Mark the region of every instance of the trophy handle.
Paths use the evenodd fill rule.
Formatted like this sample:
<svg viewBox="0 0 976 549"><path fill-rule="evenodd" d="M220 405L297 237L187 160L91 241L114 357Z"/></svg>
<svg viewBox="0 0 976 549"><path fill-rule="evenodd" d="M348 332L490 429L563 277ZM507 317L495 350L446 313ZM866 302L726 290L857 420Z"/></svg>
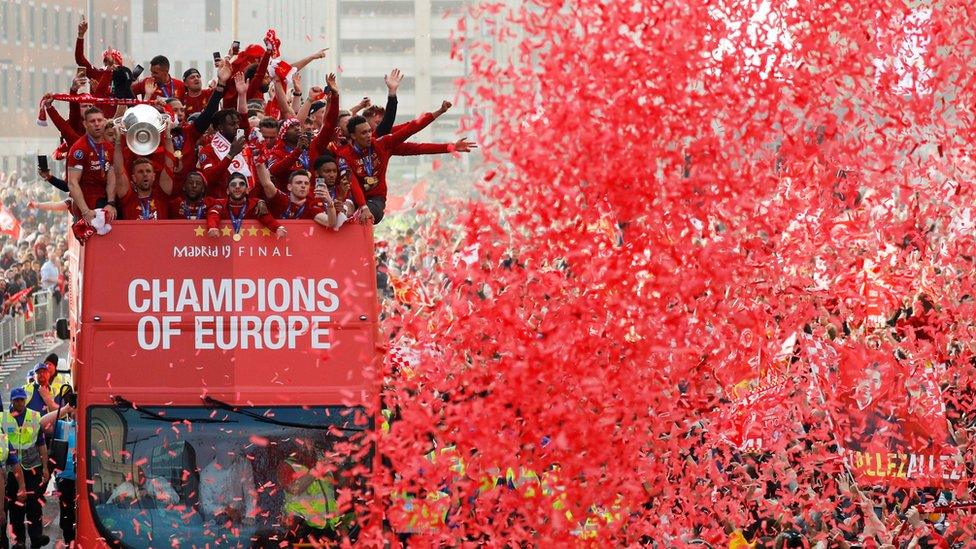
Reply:
<svg viewBox="0 0 976 549"><path fill-rule="evenodd" d="M109 119L112 124L120 134L125 134L125 128L122 121L125 115L123 112L123 115L113 119Z"/></svg>

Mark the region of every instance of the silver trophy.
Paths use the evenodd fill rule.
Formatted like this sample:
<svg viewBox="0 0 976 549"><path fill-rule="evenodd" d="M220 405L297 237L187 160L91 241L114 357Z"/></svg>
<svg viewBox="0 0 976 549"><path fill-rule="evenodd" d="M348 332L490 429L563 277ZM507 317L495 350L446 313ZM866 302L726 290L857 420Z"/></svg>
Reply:
<svg viewBox="0 0 976 549"><path fill-rule="evenodd" d="M162 133L166 128L167 116L150 105L140 104L130 108L120 117L114 120L115 127L124 135L128 148L137 155L149 155L155 152L160 143Z"/></svg>

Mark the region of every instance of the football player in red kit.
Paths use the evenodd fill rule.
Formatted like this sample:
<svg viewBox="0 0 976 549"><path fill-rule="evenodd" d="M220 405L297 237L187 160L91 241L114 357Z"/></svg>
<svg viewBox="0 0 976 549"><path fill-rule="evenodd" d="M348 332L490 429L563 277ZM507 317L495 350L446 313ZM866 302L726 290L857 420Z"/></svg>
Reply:
<svg viewBox="0 0 976 549"><path fill-rule="evenodd" d="M186 111L186 116L203 111L213 92L213 88L203 88L203 82L200 72L195 68L192 67L183 72L184 92L181 98Z"/></svg>
<svg viewBox="0 0 976 549"><path fill-rule="evenodd" d="M144 99L151 100L158 97L167 98L174 97L179 98L183 96L185 90L183 82L173 79L169 73L170 65L168 58L159 54L150 61L150 72L151 76L133 84L131 88L134 95L144 96Z"/></svg>
<svg viewBox="0 0 976 549"><path fill-rule="evenodd" d="M84 112L85 135L75 142L69 150L67 162L67 181L70 195L74 205L73 214L84 219L90 223L95 216L94 209L104 207L107 221L113 220L117 214L115 199L115 175L113 169L113 145L104 139L106 119L100 109L92 107Z"/></svg>
<svg viewBox="0 0 976 549"><path fill-rule="evenodd" d="M278 238L286 237L287 233L286 229L272 216L265 201L248 196L249 185L247 177L243 174L236 172L230 175L226 190L226 198L217 199L207 214L208 237L216 238L220 236L219 221L224 220L231 220L231 229L225 228L225 234L233 234L234 240L240 240L241 225L245 219L257 219L266 227L276 232Z"/></svg>
<svg viewBox="0 0 976 549"><path fill-rule="evenodd" d="M178 124L173 127L172 132L177 161L176 165L177 169L176 180L181 182L191 172L196 170L198 159L198 150L197 145L201 138L211 126L214 116L218 111L221 100L231 73L231 68L228 62L222 60L217 70L217 84L213 89L203 110L189 121L190 114L185 104L177 98L171 98L164 101L172 109L177 118Z"/></svg>
<svg viewBox="0 0 976 549"><path fill-rule="evenodd" d="M336 220L335 203L325 187L324 180L316 189L315 197L309 198L311 181L309 171L302 169L293 171L288 178L288 193L283 192L274 185L268 169L264 164L258 164L257 169L257 177L265 194L271 212L275 218L284 220L293 219L310 219L325 227L334 227Z"/></svg>
<svg viewBox="0 0 976 549"><path fill-rule="evenodd" d="M281 123L275 146L269 152L269 163L272 180L278 189L286 190L290 174L296 170L310 170L311 162L309 148L311 140L307 134L302 132L302 126L297 118L289 118Z"/></svg>
<svg viewBox="0 0 976 549"><path fill-rule="evenodd" d="M171 135L168 129L163 132L165 152L165 164L159 178L159 186L155 185L156 175L153 163L148 157L137 157L132 164L132 174L131 181L124 162L118 162L115 167L118 200L123 219L148 221L168 218L168 206L173 185L172 175L173 163L172 159L173 145ZM116 158L122 158L122 141L117 133L113 133Z"/></svg>
<svg viewBox="0 0 976 549"><path fill-rule="evenodd" d="M84 38L88 28L88 22L83 16L78 25L78 32L75 49L75 61L78 66L85 69L85 75L91 80L91 95L98 97L109 97L111 93L112 74L115 68L121 66L123 62L121 53L117 50L110 48L104 51L102 56L104 65L103 69L94 68L86 57L84 51Z"/></svg>
<svg viewBox="0 0 976 549"><path fill-rule="evenodd" d="M208 195L217 198L226 197L227 184L232 173L241 173L249 182L252 174L253 152L247 146L247 129L240 131L241 118L235 110L223 109L214 116L213 125L217 130L206 144L199 151L198 167L209 184Z"/></svg>
<svg viewBox="0 0 976 549"><path fill-rule="evenodd" d="M122 162L115 167L119 184L118 191L118 200L122 214L122 219L133 220L153 221L168 218L168 207L169 197L163 187L167 185L171 189L172 181L164 170L160 175L160 186L154 184L156 176L152 161L144 157L138 157L133 162L131 183ZM164 184L164 178L168 183Z"/></svg>
<svg viewBox="0 0 976 549"><path fill-rule="evenodd" d="M345 160L350 169L353 198L361 216L371 216L377 224L382 220L385 208L387 191L386 172L389 160L394 148L444 114L451 106L450 102L444 101L440 109L431 113L426 113L411 122L404 124L391 134L374 139L372 133L372 127L363 116L352 116L346 124L351 139L348 144L338 148L336 156Z"/></svg>
<svg viewBox="0 0 976 549"><path fill-rule="evenodd" d="M170 219L205 220L206 214L215 204L215 199L204 195L208 186L202 173L198 171L192 171L184 179L181 196L171 199L169 206Z"/></svg>

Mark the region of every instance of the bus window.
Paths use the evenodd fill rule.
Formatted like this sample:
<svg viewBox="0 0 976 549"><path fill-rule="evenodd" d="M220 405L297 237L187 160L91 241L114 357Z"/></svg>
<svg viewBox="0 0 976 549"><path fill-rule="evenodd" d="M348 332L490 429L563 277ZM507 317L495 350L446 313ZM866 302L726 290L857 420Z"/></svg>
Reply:
<svg viewBox="0 0 976 549"><path fill-rule="evenodd" d="M362 448L361 440L370 423L362 407L254 407L229 410L210 407L167 407L127 408L95 406L88 408L89 457L88 472L93 482L89 501L101 535L121 546L177 545L187 547L225 547L277 545L299 532L347 532L355 527L355 516L337 507L338 489L362 490L363 473L372 458Z"/></svg>

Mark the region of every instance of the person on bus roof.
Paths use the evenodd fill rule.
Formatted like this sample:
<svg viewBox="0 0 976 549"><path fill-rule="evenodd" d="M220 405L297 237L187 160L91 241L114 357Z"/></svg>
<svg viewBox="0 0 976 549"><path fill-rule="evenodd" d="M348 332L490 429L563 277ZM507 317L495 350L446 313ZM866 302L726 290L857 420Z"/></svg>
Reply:
<svg viewBox="0 0 976 549"><path fill-rule="evenodd" d="M287 231L272 215L264 201L258 198L248 197L248 179L244 174L236 172L230 175L227 185L227 198L217 199L207 214L208 235L213 238L220 236L220 231L217 226L220 220L230 220L235 240L240 240L241 223L246 219L257 219L267 228L275 232L279 238L286 236ZM231 236L231 228L224 227L224 236Z"/></svg>
<svg viewBox="0 0 976 549"><path fill-rule="evenodd" d="M163 132L163 148L165 152L162 166L157 166L151 158L142 156L135 158L131 164L131 177L129 167L125 161L118 161L115 165L116 196L120 209L121 219L152 221L168 218L168 206L174 185L173 178L173 158L174 146L171 131L172 122L167 118L166 127ZM123 158L123 140L118 131L111 131L109 135L114 144L115 156L118 160ZM157 177L157 168L161 168Z"/></svg>
<svg viewBox="0 0 976 549"><path fill-rule="evenodd" d="M310 175L308 171L301 169L293 171L288 177L288 193L283 192L275 186L267 168L263 165L258 165L257 170L258 179L264 191L271 213L278 219L310 219L325 227L334 227L336 222L336 214L334 201L323 184L315 189L315 195L310 198Z"/></svg>
<svg viewBox="0 0 976 549"><path fill-rule="evenodd" d="M207 185L205 177L201 171L191 171L186 177L182 186L182 195L172 199L169 205L169 219L204 220L207 212L215 203L215 198L205 196Z"/></svg>

